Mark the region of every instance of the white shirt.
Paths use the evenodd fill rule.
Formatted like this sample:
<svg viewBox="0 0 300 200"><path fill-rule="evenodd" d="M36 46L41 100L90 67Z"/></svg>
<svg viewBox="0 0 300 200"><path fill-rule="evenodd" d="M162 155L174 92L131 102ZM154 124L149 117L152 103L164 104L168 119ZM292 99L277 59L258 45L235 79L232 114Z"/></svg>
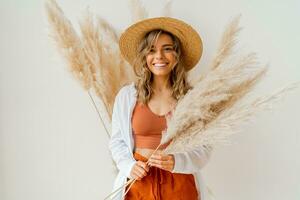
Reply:
<svg viewBox="0 0 300 200"><path fill-rule="evenodd" d="M113 191L125 184L127 180L127 177L130 178L130 173L132 168L136 161L133 156L133 150L134 146L131 123L132 113L135 106L137 100L136 96L137 92L134 86L134 81L132 83L121 88L116 96L113 108L112 119L112 124L111 138L109 143L109 147L113 158L119 171L114 184ZM183 153L178 153L174 154L175 163L174 168L172 172L175 173L194 174L195 181L199 196L199 199L204 200L209 199L208 192L207 188L201 175L200 170L208 162L210 155L210 151L204 151L204 149L199 148L195 149L195 150ZM117 197L112 199L121 200L125 199L122 197L125 191L125 186Z"/></svg>

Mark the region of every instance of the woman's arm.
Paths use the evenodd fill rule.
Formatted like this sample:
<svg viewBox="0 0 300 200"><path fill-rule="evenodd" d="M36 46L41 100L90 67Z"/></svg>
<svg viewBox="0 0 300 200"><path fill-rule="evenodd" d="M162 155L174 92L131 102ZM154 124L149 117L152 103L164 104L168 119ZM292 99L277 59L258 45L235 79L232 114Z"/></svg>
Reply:
<svg viewBox="0 0 300 200"><path fill-rule="evenodd" d="M121 109L120 104L124 95L124 89L122 88L118 93L116 96L113 108L112 117L112 122L111 124L112 128L111 137L109 142L109 146L113 159L115 162L117 167L120 171L122 173L129 178L131 178L130 173L132 168L136 162L136 161L133 157L129 146L125 143L124 138L122 134L122 130L120 122L122 120L120 116L123 109Z"/></svg>
<svg viewBox="0 0 300 200"><path fill-rule="evenodd" d="M182 153L168 154L164 154L156 153L151 156L149 160L150 167L151 166L158 167L158 168L169 171L173 173L177 173L190 174L194 173L198 171L203 167L205 166L209 159L211 154L212 148L208 146L204 146L203 148L198 148L194 150Z"/></svg>
<svg viewBox="0 0 300 200"><path fill-rule="evenodd" d="M182 173L189 174L194 173L198 171L206 165L209 160L212 151L212 147L208 146L204 146L204 147L182 153L177 153L173 154L174 156L175 163L174 168L172 171L174 173Z"/></svg>

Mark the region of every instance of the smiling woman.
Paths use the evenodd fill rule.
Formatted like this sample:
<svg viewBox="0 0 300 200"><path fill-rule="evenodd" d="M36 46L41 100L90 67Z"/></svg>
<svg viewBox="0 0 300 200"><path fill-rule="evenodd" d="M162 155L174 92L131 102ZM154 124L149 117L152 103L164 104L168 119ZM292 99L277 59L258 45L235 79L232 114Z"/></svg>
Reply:
<svg viewBox="0 0 300 200"><path fill-rule="evenodd" d="M187 92L191 87L187 81L187 71L193 68L200 59L202 52L202 43L199 35L191 26L177 19L166 17L160 17L143 20L129 27L122 35L119 42L121 53L133 67L137 78L131 85L124 86L117 95L113 111L112 126L112 136L110 142L110 148L114 159L120 171L115 183L115 189L119 188L129 179L137 181L125 188L119 198L128 200L147 199L181 199L191 200L204 199L204 194L201 188L199 173L200 168L206 164L210 155L203 152L201 147L190 154L167 154L162 152L170 143L160 145L161 139L167 127L167 120L171 118L176 104ZM202 161L196 166L192 160ZM123 125L129 128L129 132L122 129Z"/></svg>

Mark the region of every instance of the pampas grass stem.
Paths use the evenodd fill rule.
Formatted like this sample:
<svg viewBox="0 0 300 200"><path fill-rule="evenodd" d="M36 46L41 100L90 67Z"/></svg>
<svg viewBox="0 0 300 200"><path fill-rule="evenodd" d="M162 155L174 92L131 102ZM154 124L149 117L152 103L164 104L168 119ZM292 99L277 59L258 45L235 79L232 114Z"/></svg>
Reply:
<svg viewBox="0 0 300 200"><path fill-rule="evenodd" d="M94 107L95 108L99 118L100 118L101 121L105 129L106 135L107 133L108 138L110 138L110 134L105 124L98 108L97 107L95 102L89 90L88 89L88 94L91 100Z"/></svg>

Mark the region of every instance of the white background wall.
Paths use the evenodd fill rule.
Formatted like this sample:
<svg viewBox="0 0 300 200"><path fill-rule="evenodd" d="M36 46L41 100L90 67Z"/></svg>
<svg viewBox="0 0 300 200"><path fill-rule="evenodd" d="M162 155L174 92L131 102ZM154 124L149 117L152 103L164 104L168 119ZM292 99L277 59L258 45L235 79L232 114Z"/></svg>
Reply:
<svg viewBox="0 0 300 200"><path fill-rule="evenodd" d="M0 0L0 22L1 26L0 37L0 121L0 200L64 200L101 199L110 192L114 174L107 145L108 139L87 94L71 76L64 61L57 52L52 40L48 38L48 24L45 16L44 1L38 0ZM203 170L204 178L219 200L283 200L300 200L300 159L298 154L300 150L299 135L300 130L299 115L300 90L296 90L278 103L271 112L266 112L256 116L249 125L245 126L242 133L233 137L234 145L216 149L209 163ZM300 79L300 63L299 59L300 33L299 21L300 15L300 3L296 0L275 1L267 0L214 0L210 1L190 0L180 1L173 0L173 16L178 17L192 24L201 34L205 45L203 57L199 65L201 71L207 65L214 54L224 26L237 14L242 13L241 24L244 28L240 36L240 43L243 49L257 52L263 63L270 63L270 70L267 76L257 89L257 95L270 92L283 85ZM114 0L66 0L58 2L68 18L78 27L78 21L82 16L85 8L89 6L91 11L105 18L121 31L131 23L128 1ZM150 12L150 16L158 16L165 1L153 0L144 2Z"/></svg>

